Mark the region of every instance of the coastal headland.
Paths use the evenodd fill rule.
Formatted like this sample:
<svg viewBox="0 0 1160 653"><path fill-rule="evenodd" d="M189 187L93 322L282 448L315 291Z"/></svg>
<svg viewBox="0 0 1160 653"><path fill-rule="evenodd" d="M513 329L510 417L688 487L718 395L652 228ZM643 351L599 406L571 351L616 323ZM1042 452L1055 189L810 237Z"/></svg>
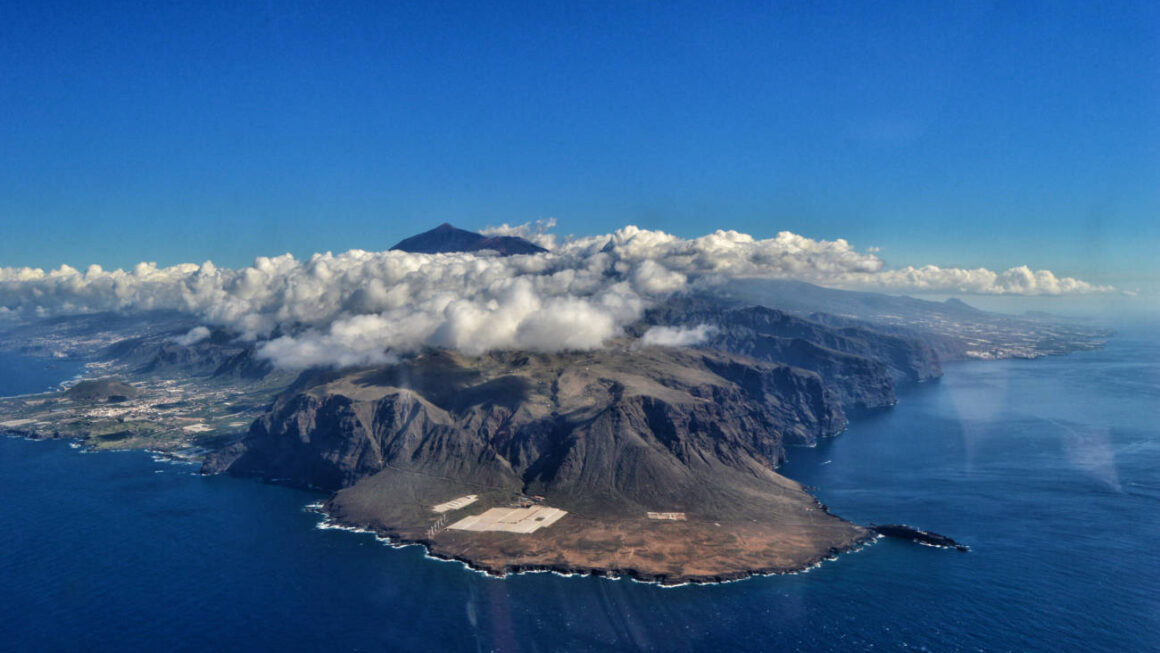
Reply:
<svg viewBox="0 0 1160 653"><path fill-rule="evenodd" d="M188 338L189 324L171 313L141 329L125 319L115 334L99 331L110 322L88 317L33 326L6 336L27 351L73 349L91 359L85 379L63 391L0 400L0 429L28 437L73 437L94 448L148 449L203 462L203 474L227 473L330 492L324 508L333 524L377 532L400 544L423 544L431 553L497 575L529 570L624 576L667 584L732 580L752 575L799 571L886 533L940 546L958 544L935 534L853 524L831 513L800 484L777 473L789 450L841 434L852 414L894 406L898 384L929 382L941 376L940 361L976 355L983 333L994 356L1033 357L1101 346L1106 331L1003 317L950 304L818 291L836 309L844 301L914 316L908 326L814 313L793 313L726 297L680 294L651 308L621 336L596 349L556 352L499 350L474 355L438 346L399 354L380 365L310 368L300 373L278 369L233 334L201 327L198 339Z"/></svg>

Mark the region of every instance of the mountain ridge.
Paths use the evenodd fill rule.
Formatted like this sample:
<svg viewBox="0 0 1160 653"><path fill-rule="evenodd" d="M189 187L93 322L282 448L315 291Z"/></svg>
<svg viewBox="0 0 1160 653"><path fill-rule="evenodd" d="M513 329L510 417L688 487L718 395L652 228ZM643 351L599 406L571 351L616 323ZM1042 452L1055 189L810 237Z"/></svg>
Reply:
<svg viewBox="0 0 1160 653"><path fill-rule="evenodd" d="M326 508L339 522L370 528L497 573L523 568L618 569L639 577L678 582L740 577L758 570L790 571L863 541L869 532L824 512L804 488L775 472L789 445L810 445L843 431L847 421L838 397L815 372L714 350L630 346L626 343L599 350L553 354L497 352L472 357L445 350L427 351L393 365L309 374L280 396L244 439L208 457L203 471L266 478L335 492ZM445 531L431 534L431 505L467 494L480 495L479 508L507 506L531 496L570 515L561 522L527 537ZM677 533L646 515L653 511L687 514ZM693 545L707 538L729 548L709 550ZM640 558L631 551L655 552Z"/></svg>

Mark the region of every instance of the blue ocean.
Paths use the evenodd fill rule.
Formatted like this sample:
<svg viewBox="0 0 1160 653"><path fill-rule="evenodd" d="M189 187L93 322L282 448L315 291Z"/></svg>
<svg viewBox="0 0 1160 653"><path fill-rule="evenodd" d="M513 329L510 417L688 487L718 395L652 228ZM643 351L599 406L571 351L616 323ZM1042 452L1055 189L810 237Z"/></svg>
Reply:
<svg viewBox="0 0 1160 653"><path fill-rule="evenodd" d="M1160 650L1160 342L1147 331L1127 329L1102 350L1034 361L963 362L948 365L942 381L904 389L895 408L855 420L847 432L812 449L794 449L782 472L811 486L834 513L858 522L903 522L950 536L971 546L969 554L885 539L801 574L760 578L714 586L659 587L630 581L529 574L498 580L467 571L458 564L427 559L420 548L391 549L365 534L319 529L320 516L305 509L320 495L245 480L198 476L196 467L154 460L147 452L82 454L67 443L0 438L0 648L12 650L490 650L501 651L610 650L736 650L1125 651ZM9 394L34 391L61 379L45 379L45 362L8 356L0 370L0 386Z"/></svg>
<svg viewBox="0 0 1160 653"><path fill-rule="evenodd" d="M80 374L84 368L83 362L69 359L48 359L30 358L14 352L0 351L0 396L7 396L43 392L53 389L60 383Z"/></svg>

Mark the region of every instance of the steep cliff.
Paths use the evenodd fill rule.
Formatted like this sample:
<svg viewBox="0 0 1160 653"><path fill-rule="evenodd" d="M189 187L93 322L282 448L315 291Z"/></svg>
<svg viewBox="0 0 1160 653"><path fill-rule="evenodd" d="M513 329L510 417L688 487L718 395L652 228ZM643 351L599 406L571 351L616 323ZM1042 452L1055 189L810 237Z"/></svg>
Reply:
<svg viewBox="0 0 1160 653"><path fill-rule="evenodd" d="M659 348L615 349L552 355L503 352L472 358L445 351L430 351L398 365L340 373L313 373L282 394L242 441L211 457L206 469L288 480L327 489L339 489L386 469L402 469L484 485L565 494L578 500L648 502L658 492L686 491L695 494L706 479L696 466L708 460L743 471L754 465L772 467L783 459L785 444L808 444L844 429L845 418L837 398L813 372L720 353Z"/></svg>
<svg viewBox="0 0 1160 653"><path fill-rule="evenodd" d="M840 328L834 328L771 308L733 303L710 297L699 295L675 297L648 312L633 332L638 334L655 325L691 327L701 325L713 327L704 346L815 371L840 397L845 407L855 409L882 407L895 403L894 383L929 381L942 375L937 355L931 347L916 338L884 333L862 326L844 325Z"/></svg>
<svg viewBox="0 0 1160 653"><path fill-rule="evenodd" d="M281 395L243 440L209 457L203 471L255 476L336 491L325 510L339 523L373 530L405 542L422 542L433 555L458 559L495 574L524 569L623 574L666 582L705 581L800 569L868 539L870 532L827 513L799 484L775 472L788 444L808 444L842 430L846 420L837 396L815 372L722 352L616 345L599 351L552 354L499 352L473 358L446 351L429 351L395 365L365 369L308 373ZM567 513L561 521L529 533L451 530L432 506L467 494L479 499L448 514L453 521L535 501ZM677 521L657 520L656 512L681 515Z"/></svg>

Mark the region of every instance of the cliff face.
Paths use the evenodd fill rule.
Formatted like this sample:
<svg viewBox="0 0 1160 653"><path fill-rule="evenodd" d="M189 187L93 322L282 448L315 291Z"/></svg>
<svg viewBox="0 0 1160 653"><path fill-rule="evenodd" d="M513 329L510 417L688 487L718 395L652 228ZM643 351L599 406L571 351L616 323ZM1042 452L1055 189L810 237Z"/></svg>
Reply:
<svg viewBox="0 0 1160 653"><path fill-rule="evenodd" d="M633 346L622 342L598 351L548 354L503 351L472 358L448 351L429 351L394 365L365 369L307 373L278 398L241 441L208 457L203 472L224 471L335 491L325 508L333 520L425 545L433 555L458 559L495 573L526 569L625 574L665 582L721 580L761 573L802 569L870 538L869 531L829 514L801 485L775 472L788 444L808 444L841 431L847 422L837 393L815 372L720 351ZM566 514L559 522L527 534L470 531L448 527L460 520L532 501L527 497ZM477 497L471 504L440 516L432 507L468 494ZM657 513L681 515L677 520L657 519Z"/></svg>
<svg viewBox="0 0 1160 653"><path fill-rule="evenodd" d="M916 338L884 333L866 327L845 325L837 329L774 309L758 306L731 305L710 297L677 297L650 311L635 329L638 333L653 325L684 326L709 325L715 329L704 346L815 371L835 390L845 407L857 409L887 406L895 402L894 383L928 381L942 376L938 356L930 346Z"/></svg>
<svg viewBox="0 0 1160 653"><path fill-rule="evenodd" d="M789 338L758 334L734 327L716 332L707 344L712 347L768 361L776 361L818 373L840 398L843 406L850 409L876 408L892 405L896 401L895 382L886 366L875 359L830 349L801 338Z"/></svg>
<svg viewBox="0 0 1160 653"><path fill-rule="evenodd" d="M384 470L405 470L477 484L565 495L584 503L612 501L651 505L657 493L687 493L692 503L706 482L728 484L728 478L709 478L710 471L727 468L746 475L758 468L770 469L784 458L785 444L809 444L843 430L846 420L836 396L814 372L713 352L648 348L547 355L500 353L471 358L444 351L429 352L395 366L313 376L279 397L244 440L209 458L206 469L281 479L328 489L340 489Z"/></svg>
<svg viewBox="0 0 1160 653"><path fill-rule="evenodd" d="M511 470L481 436L482 430L473 431L456 423L452 415L410 390L396 389L375 400L362 400L323 391L281 396L269 412L253 424L245 441L211 457L206 467L212 472L227 468L241 475L253 475L331 490L339 489L393 465L434 474L448 474L467 480L499 485L511 479Z"/></svg>
<svg viewBox="0 0 1160 653"><path fill-rule="evenodd" d="M871 533L827 513L799 484L775 473L788 445L809 445L846 427L845 409L893 404L895 379L926 379L938 373L933 353L906 339L854 327L834 329L773 310L680 297L650 312L629 334L638 336L653 325L714 326L712 338L699 349L643 347L638 340L618 341L598 351L551 354L496 352L473 358L445 350L427 351L393 365L365 369L308 372L278 398L241 441L208 457L204 470L262 477L336 491L325 507L334 520L427 545L432 554L460 559L492 571L535 568L620 573L673 582L741 577L754 572L797 570L865 540ZM434 505L470 494L478 500L445 516L457 520L529 501L528 497L568 513L564 519L531 535L455 530L432 511ZM658 520L657 514L680 514L677 521Z"/></svg>
<svg viewBox="0 0 1160 653"><path fill-rule="evenodd" d="M838 396L814 372L715 351L620 346L597 351L547 355L505 351L473 358L446 351L430 351L392 366L306 374L279 398L242 441L209 457L203 471L257 476L338 491L326 502L326 511L339 523L372 529L405 542L422 542L433 555L458 559L494 573L530 569L622 574L664 582L706 581L801 569L868 539L870 532L831 515L797 483L773 471L789 443L808 443L839 432L846 423ZM525 496L567 513L559 522L530 534L464 531L446 527L461 519L529 501ZM431 507L468 494L479 499L440 517ZM657 520L655 512L680 514L679 521Z"/></svg>

